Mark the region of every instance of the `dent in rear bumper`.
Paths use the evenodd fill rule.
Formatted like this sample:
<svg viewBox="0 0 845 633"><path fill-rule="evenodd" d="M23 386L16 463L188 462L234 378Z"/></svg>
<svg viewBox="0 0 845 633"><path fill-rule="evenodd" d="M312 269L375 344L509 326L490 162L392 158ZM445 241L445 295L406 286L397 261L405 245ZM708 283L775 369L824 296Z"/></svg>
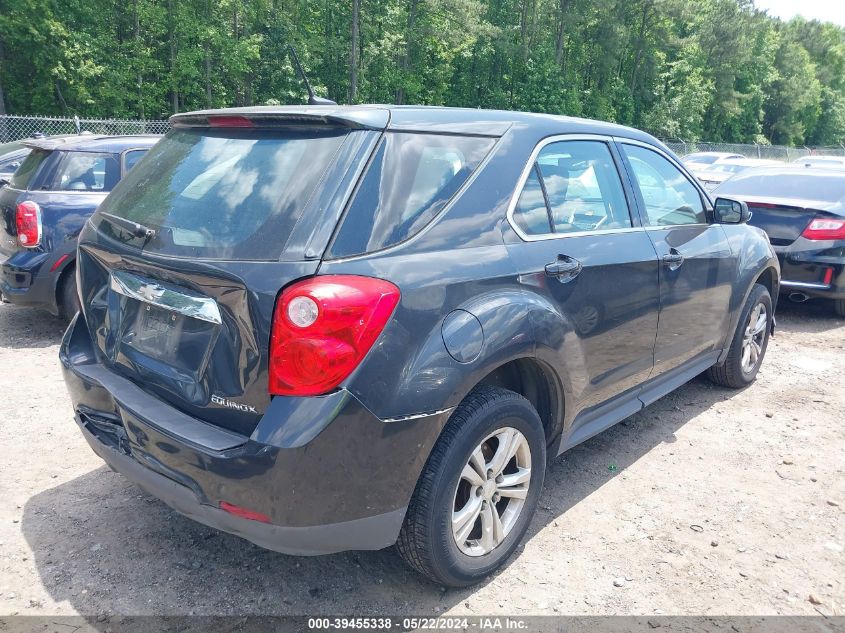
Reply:
<svg viewBox="0 0 845 633"><path fill-rule="evenodd" d="M80 427L91 448L113 469L177 511L194 520L214 528L237 535L265 548L287 554L302 555L318 555L350 550L376 550L390 546L395 542L404 519L406 507L402 507L387 513L338 523L297 527L280 526L239 518L210 505L200 503L190 489L146 467L131 457L103 443L80 422Z"/></svg>
<svg viewBox="0 0 845 633"><path fill-rule="evenodd" d="M107 463L182 513L214 527L238 534L266 548L289 553L314 554L353 549L379 549L395 542L416 481L432 447L448 417L448 411L408 420L387 422L379 420L351 394L342 390L322 398L275 398L250 437L223 430L187 416L96 361L85 323L78 316L68 329L59 354L75 410L109 416L126 439L112 443L97 427L79 420L89 444ZM218 509L221 500L271 516L272 526L235 517Z"/></svg>

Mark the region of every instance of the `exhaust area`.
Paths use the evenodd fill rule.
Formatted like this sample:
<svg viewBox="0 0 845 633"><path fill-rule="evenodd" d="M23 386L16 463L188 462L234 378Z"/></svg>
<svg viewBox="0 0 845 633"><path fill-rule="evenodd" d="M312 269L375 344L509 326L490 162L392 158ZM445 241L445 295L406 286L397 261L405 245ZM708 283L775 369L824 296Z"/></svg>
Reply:
<svg viewBox="0 0 845 633"><path fill-rule="evenodd" d="M810 297L804 293L798 292L793 292L788 295L788 298L792 301L796 303L803 303L807 301Z"/></svg>

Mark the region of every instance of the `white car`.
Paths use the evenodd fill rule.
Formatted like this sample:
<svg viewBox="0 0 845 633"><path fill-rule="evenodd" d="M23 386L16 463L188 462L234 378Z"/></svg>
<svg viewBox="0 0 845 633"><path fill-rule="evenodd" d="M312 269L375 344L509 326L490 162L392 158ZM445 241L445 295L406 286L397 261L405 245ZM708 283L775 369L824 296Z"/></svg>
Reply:
<svg viewBox="0 0 845 633"><path fill-rule="evenodd" d="M705 171L718 162L728 159L745 158L742 154L723 152L696 152L687 155L681 158L682 163L692 172Z"/></svg>
<svg viewBox="0 0 845 633"><path fill-rule="evenodd" d="M845 157L841 156L808 155L795 160L793 163L803 165L807 167L812 166L839 169L845 169Z"/></svg>
<svg viewBox="0 0 845 633"><path fill-rule="evenodd" d="M722 183L738 173L750 168L777 165L783 165L780 161L764 159L734 158L719 160L707 170L696 172L695 175L708 191L712 191Z"/></svg>

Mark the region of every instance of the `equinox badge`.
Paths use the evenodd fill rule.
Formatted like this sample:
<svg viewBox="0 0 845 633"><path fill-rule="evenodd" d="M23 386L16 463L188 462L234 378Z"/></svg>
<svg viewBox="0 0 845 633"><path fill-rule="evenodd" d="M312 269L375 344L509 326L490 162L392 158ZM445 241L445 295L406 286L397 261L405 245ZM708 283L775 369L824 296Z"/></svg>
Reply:
<svg viewBox="0 0 845 633"><path fill-rule="evenodd" d="M228 408L236 409L245 412L257 413L256 409L252 406L239 403L233 401L223 397L215 395L211 395L211 402L217 405Z"/></svg>

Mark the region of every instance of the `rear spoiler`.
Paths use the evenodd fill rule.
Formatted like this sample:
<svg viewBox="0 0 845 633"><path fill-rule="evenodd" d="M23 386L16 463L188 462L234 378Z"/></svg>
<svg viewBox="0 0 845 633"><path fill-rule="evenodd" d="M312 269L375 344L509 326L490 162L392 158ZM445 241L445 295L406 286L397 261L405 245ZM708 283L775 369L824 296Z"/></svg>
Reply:
<svg viewBox="0 0 845 633"><path fill-rule="evenodd" d="M268 107L218 109L176 114L170 117L169 121L172 127L177 128L215 127L222 128L270 128L299 126L334 127L357 129L384 130L390 121L390 111L386 108L369 108L326 106L280 107L266 106Z"/></svg>

